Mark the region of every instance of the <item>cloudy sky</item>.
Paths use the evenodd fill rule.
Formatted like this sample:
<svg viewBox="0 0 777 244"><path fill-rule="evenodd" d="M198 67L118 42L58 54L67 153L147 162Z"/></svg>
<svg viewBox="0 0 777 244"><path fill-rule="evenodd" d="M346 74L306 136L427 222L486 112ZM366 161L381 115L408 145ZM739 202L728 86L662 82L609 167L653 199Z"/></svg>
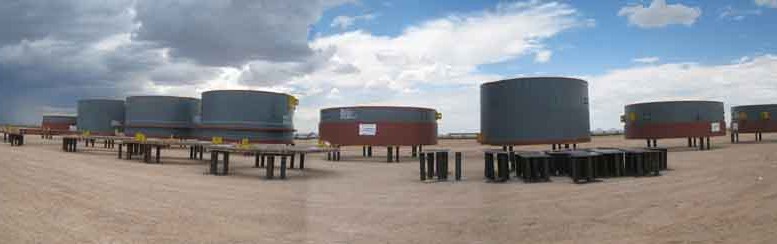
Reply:
<svg viewBox="0 0 777 244"><path fill-rule="evenodd" d="M435 107L443 113L441 132L474 132L479 130L479 83L520 76L571 76L589 80L592 128L621 128L619 117L626 103L670 99L708 99L725 101L726 106L777 102L777 0L569 1L516 1L314 0L305 2L280 0L10 0L0 5L0 123L39 124L41 114L74 114L76 101L85 98L123 98L128 95L154 94L199 97L200 92L216 89L254 89L287 92L301 99L294 122L300 132L316 131L319 109L332 106L361 105L407 105Z"/></svg>

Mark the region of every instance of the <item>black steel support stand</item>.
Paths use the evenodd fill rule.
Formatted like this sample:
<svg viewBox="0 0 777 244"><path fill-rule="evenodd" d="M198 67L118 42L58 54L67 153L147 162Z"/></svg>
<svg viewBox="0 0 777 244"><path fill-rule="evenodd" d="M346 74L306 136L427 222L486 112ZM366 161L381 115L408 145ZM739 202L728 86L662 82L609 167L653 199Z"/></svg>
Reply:
<svg viewBox="0 0 777 244"><path fill-rule="evenodd" d="M448 152L437 152L436 155L437 172L437 176L439 181L447 180L448 176Z"/></svg>
<svg viewBox="0 0 777 244"><path fill-rule="evenodd" d="M155 157L156 161L157 164L161 164L160 158L161 154L162 147L160 146L156 146L156 156L155 154L156 158Z"/></svg>
<svg viewBox="0 0 777 244"><path fill-rule="evenodd" d="M509 158L508 154L504 153L501 153L497 154L497 175L498 173L497 181L502 182L506 181L510 179L509 166Z"/></svg>
<svg viewBox="0 0 777 244"><path fill-rule="evenodd" d="M426 153L427 169L427 178L431 179L434 177L435 173L435 169L434 165L435 161L435 157L434 153Z"/></svg>
<svg viewBox="0 0 777 244"><path fill-rule="evenodd" d="M455 155L455 178L457 181L461 180L462 172L462 153L460 152L456 152Z"/></svg>
<svg viewBox="0 0 777 244"><path fill-rule="evenodd" d="M299 169L302 170L304 170L305 166L305 156L307 156L303 153L300 153L299 165Z"/></svg>
<svg viewBox="0 0 777 244"><path fill-rule="evenodd" d="M387 146L387 162L389 162L389 163L393 161L393 149L390 145L388 148Z"/></svg>
<svg viewBox="0 0 777 244"><path fill-rule="evenodd" d="M267 155L266 177L268 179L273 179L274 177L274 170L275 162L274 164L275 158L275 156L273 155Z"/></svg>
<svg viewBox="0 0 777 244"><path fill-rule="evenodd" d="M290 156L290 160L289 169L294 169L295 165L295 155L297 154L291 154Z"/></svg>
<svg viewBox="0 0 777 244"><path fill-rule="evenodd" d="M488 180L493 180L495 179L494 170L494 156L492 153L486 152L484 155L485 159L484 160L484 177Z"/></svg>
<svg viewBox="0 0 777 244"><path fill-rule="evenodd" d="M425 166L426 162L425 157L426 159L425 154L420 154L419 157L419 167L420 179L421 181L425 181L427 176L426 173Z"/></svg>
<svg viewBox="0 0 777 244"><path fill-rule="evenodd" d="M210 174L214 175L218 175L217 173L218 153L215 151L211 151L210 173ZM128 147L128 152L130 151L129 148L129 144Z"/></svg>
<svg viewBox="0 0 777 244"><path fill-rule="evenodd" d="M280 179L285 179L286 177L286 168L287 160L286 156L282 156L281 158L280 167Z"/></svg>
<svg viewBox="0 0 777 244"><path fill-rule="evenodd" d="M701 137L697 139L699 139L699 149L701 150L705 150L704 139L705 138Z"/></svg>

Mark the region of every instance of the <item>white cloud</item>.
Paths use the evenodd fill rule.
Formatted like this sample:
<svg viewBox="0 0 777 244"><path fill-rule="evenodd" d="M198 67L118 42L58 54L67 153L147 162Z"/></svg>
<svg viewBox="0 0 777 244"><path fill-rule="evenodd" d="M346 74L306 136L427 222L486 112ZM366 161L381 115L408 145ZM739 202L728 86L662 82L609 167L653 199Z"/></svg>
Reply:
<svg viewBox="0 0 777 244"><path fill-rule="evenodd" d="M627 16L629 23L644 28L655 28L662 27L674 24L682 24L688 26L693 25L702 12L700 8L694 7L690 7L680 4L667 4L665 0L653 0L649 6L645 7L641 4L629 6L621 8L617 15L622 16Z"/></svg>
<svg viewBox="0 0 777 244"><path fill-rule="evenodd" d="M755 3L760 6L764 6L773 8L777 8L777 0L755 0Z"/></svg>
<svg viewBox="0 0 777 244"><path fill-rule="evenodd" d="M739 21L743 20L748 16L754 16L761 15L762 13L763 12L759 9L746 10L733 8L732 6L728 6L721 10L719 17L721 19L726 19Z"/></svg>
<svg viewBox="0 0 777 244"><path fill-rule="evenodd" d="M338 88L331 88L327 96L327 98L332 99L337 99L342 98L342 97Z"/></svg>
<svg viewBox="0 0 777 244"><path fill-rule="evenodd" d="M364 14L366 15L352 16L339 16L335 17L330 25L332 27L336 27L342 29L346 29L350 27L356 23L358 21L367 21L375 19L378 16L375 14Z"/></svg>
<svg viewBox="0 0 777 244"><path fill-rule="evenodd" d="M589 91L591 98L592 127L611 128L623 127L619 122L619 117L623 112L624 105L639 102L670 100L703 99L721 101L725 102L727 108L733 105L768 103L773 103L773 98L777 96L777 56L769 55L765 55L744 60L740 63L717 65L704 65L696 63L675 63L650 66L643 66L609 71L602 75L581 77L589 81ZM726 117L730 119L728 108Z"/></svg>
<svg viewBox="0 0 777 244"><path fill-rule="evenodd" d="M752 60L752 58L748 56L743 56L736 60L732 61L733 64L739 64L748 62Z"/></svg>
<svg viewBox="0 0 777 244"><path fill-rule="evenodd" d="M299 110L294 122L299 131L316 131L318 109L331 106L368 104L427 106L437 108L449 115L450 121L442 121L441 131L477 130L479 122L477 118L478 110L478 84L503 78L499 75L480 73L477 66L520 58L531 58L539 62L547 62L553 54L544 42L562 32L575 28L591 26L592 21L580 17L576 10L567 4L552 2L531 1L497 5L493 10L452 15L424 22L408 27L397 36L381 36L358 30L316 38L309 44L313 50L334 49L330 63L346 63L316 70L310 73L293 77L287 85L298 91L319 91L315 93L308 92L303 100L307 108ZM349 99L335 99L345 94ZM340 94L331 94L335 87Z"/></svg>
<svg viewBox="0 0 777 244"><path fill-rule="evenodd" d="M639 63L648 64L652 64L657 62L661 59L657 57L642 57L640 58L636 58L632 60L632 62Z"/></svg>
<svg viewBox="0 0 777 244"><path fill-rule="evenodd" d="M534 61L538 63L546 63L549 61L550 61L552 55L552 51L548 50L541 50L536 52Z"/></svg>
<svg viewBox="0 0 777 244"><path fill-rule="evenodd" d="M360 73L337 76L332 76L325 70L311 74L311 80L319 80L331 82L336 86L367 87L381 85L395 88L401 90L423 83L454 83L462 78L475 74L478 65L505 61L544 50L543 41L563 31L586 24L586 20L581 20L575 10L568 5L557 3L518 3L499 6L496 10L466 15L452 15L444 18L432 20L407 28L398 36L394 37L373 35L360 30L323 37L314 40L310 45L315 49L335 48L334 56L348 61L358 69ZM465 80L469 83L483 82L481 80Z"/></svg>

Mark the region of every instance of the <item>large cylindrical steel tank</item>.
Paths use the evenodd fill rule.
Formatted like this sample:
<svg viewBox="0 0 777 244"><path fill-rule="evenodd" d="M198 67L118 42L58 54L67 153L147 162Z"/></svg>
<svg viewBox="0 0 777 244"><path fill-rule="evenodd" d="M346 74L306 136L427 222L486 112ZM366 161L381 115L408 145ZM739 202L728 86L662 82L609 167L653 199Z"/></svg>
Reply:
<svg viewBox="0 0 777 244"><path fill-rule="evenodd" d="M77 116L47 115L44 115L42 119L41 129L45 130L56 131L69 131L70 127L77 125Z"/></svg>
<svg viewBox="0 0 777 244"><path fill-rule="evenodd" d="M165 138L188 138L192 136L191 131L194 124L195 117L199 116L200 108L200 100L195 98L167 96L133 96L126 99L125 134L130 135L141 133L148 137Z"/></svg>
<svg viewBox="0 0 777 244"><path fill-rule="evenodd" d="M724 103L715 101L667 101L663 102L653 102L632 104L625 107L625 113L622 119L625 123L625 135L627 139L650 139L724 136L726 132L726 127L724 119Z"/></svg>
<svg viewBox="0 0 777 244"><path fill-rule="evenodd" d="M482 84L480 88L481 110L481 129L480 142L489 145L522 145L545 144L568 144L590 142L590 130L588 92L588 85L586 81L572 78L556 77L532 77L502 80Z"/></svg>
<svg viewBox="0 0 777 244"><path fill-rule="evenodd" d="M247 139L251 143L286 144L292 144L294 131L293 117L297 102L296 98L287 94L263 91L241 90L217 90L202 93L202 101L201 122L197 127L195 133L199 139L208 140L214 137L220 137L228 141L240 141Z"/></svg>
<svg viewBox="0 0 777 244"><path fill-rule="evenodd" d="M122 100L96 99L79 100L78 102L77 129L82 132L87 131L94 135L113 135L116 129L120 129L123 125L125 116L125 102Z"/></svg>
<svg viewBox="0 0 777 244"><path fill-rule="evenodd" d="M748 133L777 132L777 120L771 120L772 115L777 116L777 104L764 104L762 105L754 105L736 106L731 108L732 118L732 130L733 130L739 133Z"/></svg>
<svg viewBox="0 0 777 244"><path fill-rule="evenodd" d="M397 146L432 145L437 144L437 113L435 109L412 107L377 106L358 106L354 107L342 107L322 109L320 115L319 133L321 139L335 145L345 146L352 145Z"/></svg>

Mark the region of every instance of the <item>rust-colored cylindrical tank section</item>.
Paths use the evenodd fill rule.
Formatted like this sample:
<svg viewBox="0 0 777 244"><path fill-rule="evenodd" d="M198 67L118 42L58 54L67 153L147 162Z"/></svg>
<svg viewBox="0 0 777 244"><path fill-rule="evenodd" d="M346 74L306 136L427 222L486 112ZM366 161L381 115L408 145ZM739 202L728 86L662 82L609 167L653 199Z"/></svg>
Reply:
<svg viewBox="0 0 777 244"><path fill-rule="evenodd" d="M50 131L61 132L65 132L70 130L71 126L76 126L77 118L76 116L70 116L48 115L44 115L42 119L41 129Z"/></svg>
<svg viewBox="0 0 777 244"><path fill-rule="evenodd" d="M726 136L726 124L724 118L724 103L715 101L667 101L665 102L654 102L633 104L625 106L625 113L622 117L622 120L625 124L625 137L628 139L650 139L703 137Z"/></svg>
<svg viewBox="0 0 777 244"><path fill-rule="evenodd" d="M355 107L343 107L322 109L320 113L321 119L319 126L320 139L335 145L345 146L352 145L393 146L437 145L437 125L438 113L434 109L414 107L372 106L359 106Z"/></svg>
<svg viewBox="0 0 777 244"><path fill-rule="evenodd" d="M773 116L777 116L777 104L766 104L762 105L756 105L736 106L731 108L732 116L732 130L738 133L768 133L777 132L777 120L771 118Z"/></svg>

